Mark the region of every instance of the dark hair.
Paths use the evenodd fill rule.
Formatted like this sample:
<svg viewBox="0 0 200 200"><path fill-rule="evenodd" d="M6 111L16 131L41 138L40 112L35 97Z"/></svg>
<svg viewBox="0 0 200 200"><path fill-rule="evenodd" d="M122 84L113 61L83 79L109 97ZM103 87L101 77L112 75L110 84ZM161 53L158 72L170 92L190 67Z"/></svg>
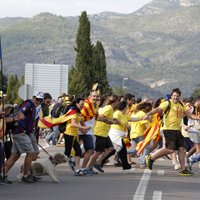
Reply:
<svg viewBox="0 0 200 200"><path fill-rule="evenodd" d="M121 111L125 109L127 106L127 101L120 101L118 105L117 109Z"/></svg>
<svg viewBox="0 0 200 200"><path fill-rule="evenodd" d="M52 99L52 96L48 93L44 93L44 100L47 99Z"/></svg>
<svg viewBox="0 0 200 200"><path fill-rule="evenodd" d="M157 108L161 103L164 98L162 97L158 98L155 102L154 101L153 108Z"/></svg>
<svg viewBox="0 0 200 200"><path fill-rule="evenodd" d="M141 102L142 102L142 98L137 98L136 101L137 104Z"/></svg>
<svg viewBox="0 0 200 200"><path fill-rule="evenodd" d="M109 105L117 101L118 101L118 96L117 95L113 95L109 97L108 101L108 105Z"/></svg>
<svg viewBox="0 0 200 200"><path fill-rule="evenodd" d="M124 95L124 100L127 100L125 101L133 99L135 96L133 94L129 93L128 93Z"/></svg>
<svg viewBox="0 0 200 200"><path fill-rule="evenodd" d="M149 102L143 102L139 104L136 106L136 108L135 112L140 111L141 110L145 112L145 113L151 111L152 107L152 104Z"/></svg>
<svg viewBox="0 0 200 200"><path fill-rule="evenodd" d="M171 95L172 97L173 93L175 93L179 94L180 97L181 95L181 90L178 88L174 88L173 90L172 88Z"/></svg>
<svg viewBox="0 0 200 200"><path fill-rule="evenodd" d="M66 113L71 109L75 110L79 113L80 113L80 109L78 108L76 104L79 103L81 102L79 101L84 101L84 99L80 97L75 98L73 101L72 101L70 105L65 108L65 113Z"/></svg>

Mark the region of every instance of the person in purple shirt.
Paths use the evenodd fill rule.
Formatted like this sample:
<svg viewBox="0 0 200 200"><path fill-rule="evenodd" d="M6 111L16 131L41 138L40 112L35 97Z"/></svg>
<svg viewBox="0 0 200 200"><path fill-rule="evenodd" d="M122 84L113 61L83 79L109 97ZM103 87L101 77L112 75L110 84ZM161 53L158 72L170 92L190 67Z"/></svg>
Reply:
<svg viewBox="0 0 200 200"><path fill-rule="evenodd" d="M31 183L36 182L37 178L30 175L29 172L31 165L31 164L35 157L35 155L39 153L39 150L35 139L32 133L35 126L36 118L36 107L40 105L42 103L43 99L43 92L41 92L37 91L33 96L33 98L28 100L24 101L21 106L20 106L16 116L14 117L13 118L13 124L12 128L13 140L12 152L11 156L5 163L5 173L4 180L7 184L12 183L12 182L8 180L7 175L8 172L17 160L20 158L21 154L26 153L26 155L24 161L23 173L22 182Z"/></svg>

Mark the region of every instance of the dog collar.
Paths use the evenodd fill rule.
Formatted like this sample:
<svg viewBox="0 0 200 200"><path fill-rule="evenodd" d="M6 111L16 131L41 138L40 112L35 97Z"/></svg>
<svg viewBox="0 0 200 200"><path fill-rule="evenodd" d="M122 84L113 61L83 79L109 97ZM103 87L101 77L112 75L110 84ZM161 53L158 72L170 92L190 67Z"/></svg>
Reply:
<svg viewBox="0 0 200 200"><path fill-rule="evenodd" d="M58 163L54 160L52 156L50 156L49 159L52 163L52 164L57 165Z"/></svg>

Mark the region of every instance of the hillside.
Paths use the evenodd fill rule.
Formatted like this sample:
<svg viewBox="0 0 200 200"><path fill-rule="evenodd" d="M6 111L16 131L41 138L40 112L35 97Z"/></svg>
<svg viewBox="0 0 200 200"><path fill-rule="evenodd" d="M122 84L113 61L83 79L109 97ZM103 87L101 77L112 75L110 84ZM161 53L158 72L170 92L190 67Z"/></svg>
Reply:
<svg viewBox="0 0 200 200"><path fill-rule="evenodd" d="M117 13L106 12L89 16L91 24L91 38L94 44L98 39L103 43L106 54L108 74L109 82L111 86L121 86L123 77L128 77L130 81L128 86L128 90L140 96L160 96L169 92L172 87L179 87L183 90L184 96L189 96L199 82L199 69L200 61L199 57L200 43L200 26L199 5L200 1L190 0L185 1L167 0L155 0L135 13L124 15ZM20 77L24 71L24 65L27 63L57 63L73 65L75 61L75 41L78 25L78 17L66 17L58 16L47 13L43 13L29 19L21 19L12 18L0 19L0 30L2 37L2 43L5 73L10 74L18 74ZM150 12L150 8L154 10L161 10L155 14ZM175 3L169 6L168 2Z"/></svg>

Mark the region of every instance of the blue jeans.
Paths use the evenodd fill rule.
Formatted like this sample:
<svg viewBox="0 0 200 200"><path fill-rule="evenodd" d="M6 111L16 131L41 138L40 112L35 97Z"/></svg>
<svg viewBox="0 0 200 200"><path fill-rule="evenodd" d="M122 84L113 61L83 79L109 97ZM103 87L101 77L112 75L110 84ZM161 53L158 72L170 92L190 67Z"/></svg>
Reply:
<svg viewBox="0 0 200 200"><path fill-rule="evenodd" d="M58 136L59 132L59 126L55 126L54 125L53 130L49 135L47 135L45 139L48 144L50 141L52 141L52 144L55 145L56 144L56 140Z"/></svg>
<svg viewBox="0 0 200 200"><path fill-rule="evenodd" d="M198 154L196 154L191 157L192 164L193 163L197 163L196 162L200 161L200 153Z"/></svg>

